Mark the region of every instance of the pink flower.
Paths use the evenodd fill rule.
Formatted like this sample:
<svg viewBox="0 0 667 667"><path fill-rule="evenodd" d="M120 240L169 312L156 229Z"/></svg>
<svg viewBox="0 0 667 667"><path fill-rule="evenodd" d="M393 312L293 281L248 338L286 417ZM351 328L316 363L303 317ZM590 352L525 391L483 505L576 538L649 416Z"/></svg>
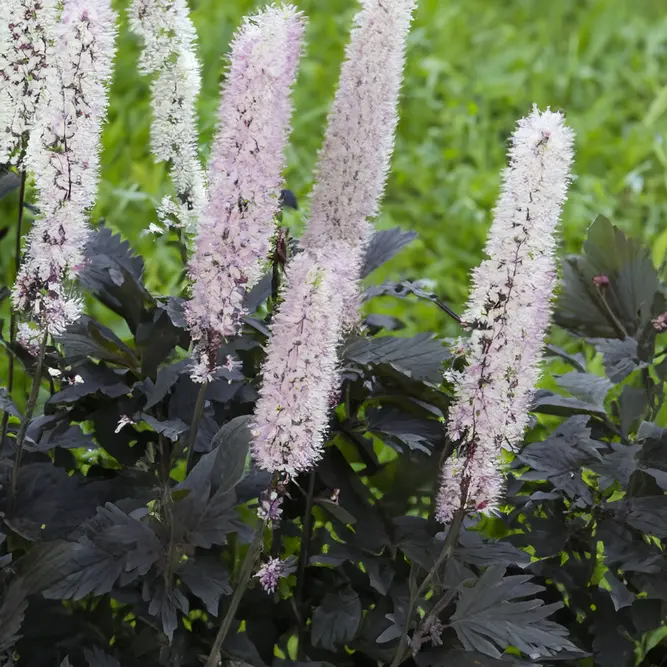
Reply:
<svg viewBox="0 0 667 667"><path fill-rule="evenodd" d="M292 573L296 570L295 558L291 557L285 560L277 558L269 558L267 562L263 564L254 576L258 578L261 585L265 592L270 593L274 593L278 586L280 579L285 577Z"/></svg>
<svg viewBox="0 0 667 667"><path fill-rule="evenodd" d="M233 40L229 69L221 97L219 113L220 125L215 139L210 167L208 201L203 212L195 250L189 264L193 297L185 308L193 339L199 343L195 351L196 367L201 375L214 370L215 352L224 338L236 335L242 326L244 296L260 277L269 254L283 181L284 151L289 132L292 109L291 91L297 72L305 26L303 15L290 5L283 7L269 6L256 15L247 18Z"/></svg>
<svg viewBox="0 0 667 667"><path fill-rule="evenodd" d="M573 132L565 126L562 114L534 109L529 116L519 121L509 153L510 163L504 174L502 190L485 250L487 257L473 273L473 284L467 308L462 318L472 332L465 346L468 352L468 367L459 374L452 374L457 398L450 410L447 430L449 438L456 443L456 452L444 465L437 505L438 519L448 523L463 501L467 509L494 510L502 491L502 468L500 454L503 447L514 447L520 442L527 424L530 401L541 372L542 351L551 316L551 303L556 282L555 235L562 206L566 198L572 160Z"/></svg>
<svg viewBox="0 0 667 667"><path fill-rule="evenodd" d="M343 298L343 327L349 329L358 323L360 302L359 283L366 245L372 230L370 219L377 215L393 150L399 94L403 78L406 42L415 0L362 0L362 9L356 16L340 77L338 89L329 115L326 133L316 169L316 184L313 191L311 213L301 245L311 252L325 255Z"/></svg>
<svg viewBox="0 0 667 667"><path fill-rule="evenodd" d="M263 378L251 428L254 438L253 455L259 467L272 472L283 471L291 474L311 469L321 457L330 413L329 398L338 386L337 350L340 334L340 322L335 318L340 311L338 294L327 270L318 266L315 258L305 251L292 259L287 268L283 300L275 316L266 356L262 369Z"/></svg>

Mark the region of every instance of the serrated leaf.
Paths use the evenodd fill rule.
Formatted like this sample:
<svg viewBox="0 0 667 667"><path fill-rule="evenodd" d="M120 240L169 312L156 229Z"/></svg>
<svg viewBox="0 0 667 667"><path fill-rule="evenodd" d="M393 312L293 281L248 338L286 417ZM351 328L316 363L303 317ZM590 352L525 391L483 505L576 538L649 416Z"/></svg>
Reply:
<svg viewBox="0 0 667 667"><path fill-rule="evenodd" d="M407 245L417 237L417 233L410 231L405 231L398 227L393 229L377 231L373 234L367 249L364 264L362 271L362 277L366 277L377 268L391 259Z"/></svg>
<svg viewBox="0 0 667 667"><path fill-rule="evenodd" d="M411 338L386 337L370 338L356 338L349 343L345 351L345 357L349 360L362 365L375 365L388 364L416 380L424 380L438 385L442 381L443 363L450 356L448 351L442 344L429 333L421 333Z"/></svg>
<svg viewBox="0 0 667 667"><path fill-rule="evenodd" d="M23 588L21 580L16 580L7 590L4 596L0 598L0 653L11 650L19 638L19 634L28 604L27 595L28 591Z"/></svg>
<svg viewBox="0 0 667 667"><path fill-rule="evenodd" d="M195 488L208 482L215 491L225 494L236 486L243 478L251 440L249 427L250 415L243 415L234 418L220 429L213 439L211 452L202 456L183 483L186 488Z"/></svg>
<svg viewBox="0 0 667 667"><path fill-rule="evenodd" d="M381 408L369 410L367 416L368 420L367 429L371 432L388 438L400 446L401 443L408 446L411 450L415 450L430 454L433 444L442 439L442 425L439 421L420 418L395 408Z"/></svg>
<svg viewBox="0 0 667 667"><path fill-rule="evenodd" d="M161 421L145 413L141 413L141 420L148 424L159 434L163 435L170 440L175 442L179 439L180 435L188 430L188 426L179 419Z"/></svg>
<svg viewBox="0 0 667 667"><path fill-rule="evenodd" d="M624 339L612 338L613 339L594 338L589 340L603 356L605 371L609 379L614 383L622 382L626 377L636 370L647 367L647 363L639 359L638 355L637 342L634 338L628 337Z"/></svg>
<svg viewBox="0 0 667 667"><path fill-rule="evenodd" d="M362 607L357 593L349 587L325 595L322 602L313 613L311 628L311 639L314 646L320 646L330 651L334 651L348 643L354 638L361 620Z"/></svg>
<svg viewBox="0 0 667 667"><path fill-rule="evenodd" d="M178 570L178 576L194 595L201 599L210 614L217 617L221 597L231 595L232 589L229 579L229 574L224 565L214 558L206 555L197 555L194 559L190 559Z"/></svg>
<svg viewBox="0 0 667 667"><path fill-rule="evenodd" d="M559 325L588 337L599 338L620 338L619 330L613 323L614 317L630 336L641 333L658 313L652 313L653 302L659 287L658 277L647 250L635 241L627 238L621 231L602 216L598 216L589 228L584 248L584 256L569 257L562 266L563 279L554 319ZM609 286L599 292L592 279L600 274L609 278Z"/></svg>
<svg viewBox="0 0 667 667"><path fill-rule="evenodd" d="M621 500L610 503L607 506L617 513L619 517L633 527L643 532L663 538L667 537L667 496L654 496L631 498Z"/></svg>
<svg viewBox="0 0 667 667"><path fill-rule="evenodd" d="M126 320L131 331L136 331L141 319L141 314L145 304L153 303L152 298L141 282L141 276L143 272L143 260L133 255L127 242L121 240L120 235L115 235L107 228L103 226L92 234L86 248L86 264L79 276L80 282L103 303Z"/></svg>
<svg viewBox="0 0 667 667"><path fill-rule="evenodd" d="M189 602L182 592L176 588L166 589L164 580L160 579L155 582L154 588L151 588L144 582L143 599L149 603L148 613L153 616L158 616L161 620L163 631L171 643L174 633L178 627L178 612L180 611L186 615L189 613Z"/></svg>
<svg viewBox="0 0 667 667"><path fill-rule="evenodd" d="M563 604L545 605L542 600L534 597L544 587L530 583L531 575L504 576L505 570L504 566L495 566L487 569L474 587L461 589L455 612L449 620L465 650L475 650L495 658L500 658L503 651L511 645L532 658L549 657L563 650L577 651L576 647L566 638L567 630L563 627L545 619Z"/></svg>

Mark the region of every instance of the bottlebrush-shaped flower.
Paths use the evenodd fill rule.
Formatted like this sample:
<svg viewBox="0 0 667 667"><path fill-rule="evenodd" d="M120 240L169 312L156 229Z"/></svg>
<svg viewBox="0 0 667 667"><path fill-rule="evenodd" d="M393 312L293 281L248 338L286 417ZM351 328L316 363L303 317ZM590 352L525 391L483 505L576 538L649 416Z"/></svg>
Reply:
<svg viewBox="0 0 667 667"><path fill-rule="evenodd" d="M196 246L188 268L192 282L192 298L186 307L186 316L194 340L199 341L195 354L194 380L203 380L215 368L215 354L222 339L237 334L242 325L244 296L261 275L275 229L275 217L278 211L284 164L284 149L288 137L292 110L291 93L301 53L305 26L304 16L291 5L282 7L270 6L246 20L232 41L230 64L222 93L219 111L219 128L214 142L210 166L208 200L201 218Z"/></svg>
<svg viewBox="0 0 667 667"><path fill-rule="evenodd" d="M205 202L205 180L198 151L197 111L196 106L201 86L200 64L196 55L197 35L191 20L186 0L134 0L129 11L129 24L132 31L143 39L144 44L139 63L139 69L145 75L156 75L151 85L151 100L153 115L151 130L151 147L156 160L168 162L172 181L176 191L176 198L165 197L158 210L159 219L164 224L182 227L190 233L194 233Z"/></svg>
<svg viewBox="0 0 667 667"><path fill-rule="evenodd" d="M318 266L316 257L304 251L292 259L287 268L283 295L284 299L275 315L265 361L262 370L263 381L261 386L251 429L254 437L253 455L259 467L272 472L283 471L291 474L311 469L321 457L325 434L328 426L331 397L338 385L337 356L340 328L336 315L340 316L339 298L329 272Z"/></svg>
<svg viewBox="0 0 667 667"><path fill-rule="evenodd" d="M274 593L278 587L280 579L286 577L290 574L296 571L296 557L290 557L284 560L277 558L269 558L258 570L254 576L259 580L260 584L266 593Z"/></svg>
<svg viewBox="0 0 667 667"><path fill-rule="evenodd" d="M339 279L346 295L343 303L346 313L344 320L346 327L354 325L358 317L360 271L363 261L358 259L363 253L372 229L369 219L376 215L382 198L394 144L398 100L403 77L406 42L415 0L362 0L362 9L356 16L340 77L338 89L329 116L325 138L316 169L316 184L313 191L310 217L301 245L310 251L328 253L333 266L339 266ZM347 261L349 256L355 257L352 268Z"/></svg>
<svg viewBox="0 0 667 667"><path fill-rule="evenodd" d="M61 18L55 32L54 64L49 73L44 105L40 111L40 125L31 135L26 158L28 166L35 176L40 214L29 235L26 256L15 286L13 295L16 308L31 313L40 326L54 333L58 333L81 314L81 302L70 283L83 263L83 254L89 231L87 212L95 202L99 177L100 136L107 109L107 88L111 78L115 37L115 15L108 0L65 0Z"/></svg>
<svg viewBox="0 0 667 667"><path fill-rule="evenodd" d="M16 150L33 129L53 54L52 51L58 4L57 0L2 0L0 8L0 164L11 162L17 163L20 156Z"/></svg>
<svg viewBox="0 0 667 667"><path fill-rule="evenodd" d="M550 320L553 293L556 282L556 232L562 206L566 198L573 155L573 132L565 126L563 114L534 109L529 116L519 121L509 153L509 166L505 171L501 193L485 250L487 257L473 273L472 290L463 320L472 333L466 344L468 365L462 373L452 375L457 398L450 410L447 430L449 438L456 443L456 454L445 463L437 505L438 519L448 523L464 501L466 508L481 510L494 508L502 491L501 450L519 445L527 424L530 401L541 371L542 351Z"/></svg>

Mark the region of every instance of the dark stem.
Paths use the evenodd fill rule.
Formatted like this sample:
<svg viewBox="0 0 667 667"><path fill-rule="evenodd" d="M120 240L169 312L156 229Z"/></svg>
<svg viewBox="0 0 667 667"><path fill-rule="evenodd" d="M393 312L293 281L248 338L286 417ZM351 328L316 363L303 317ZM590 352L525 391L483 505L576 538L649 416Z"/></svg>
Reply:
<svg viewBox="0 0 667 667"><path fill-rule="evenodd" d="M205 396L208 384L205 380L201 385L197 398L192 422L188 433L187 448L188 452L187 456L186 475L191 469L194 458L194 451L197 433L203 412L205 401Z"/></svg>
<svg viewBox="0 0 667 667"><path fill-rule="evenodd" d="M249 547L242 565L238 581L231 600L230 605L223 619L204 667L217 667L220 662L220 650L233 621L240 602L245 592L262 545L262 539L266 522L261 522L256 529L251 545Z"/></svg>
<svg viewBox="0 0 667 667"><path fill-rule="evenodd" d="M465 513L465 509L460 509L454 516L451 525L444 542L442 550L433 566L424 579L414 594L411 594L403 632L393 660L390 667L398 667L403 661L407 655L408 651L408 634L411 620L418 606L419 601L426 592L430 584L446 564L454 549L457 542ZM466 504L462 503L462 508Z"/></svg>
<svg viewBox="0 0 667 667"><path fill-rule="evenodd" d="M295 594L295 602L298 619L298 647L299 659L303 659L303 653L305 625L303 621L303 599L305 584L305 572L308 562L309 556L310 544L312 537L313 521L312 510L313 510L316 475L315 471L311 471L309 478L308 489L306 499L306 505L303 525L303 529L297 574L297 584Z"/></svg>
<svg viewBox="0 0 667 667"><path fill-rule="evenodd" d="M168 594L171 590L173 575L175 541L174 537L173 500L171 492L170 474L171 472L171 462L168 441L160 434L159 440L161 472L162 498L162 503L163 517L169 533L169 540L166 558L166 564L164 574L165 589Z"/></svg>
<svg viewBox="0 0 667 667"><path fill-rule="evenodd" d="M450 308L444 303L437 299L434 301L437 306L453 319L459 324L461 324L461 319L459 315L458 315Z"/></svg>
<svg viewBox="0 0 667 667"><path fill-rule="evenodd" d="M622 340L628 337L627 332L612 310L608 303L604 293L602 289L596 287L600 302L601 302L605 316L617 334Z"/></svg>
<svg viewBox="0 0 667 667"><path fill-rule="evenodd" d="M20 183L18 209L17 229L15 243L15 279L19 272L21 263L21 248L24 208L26 177L26 172L22 171L20 175ZM17 331L17 318L15 312L10 303L10 336L9 340L10 346L8 350L8 373L7 390L8 394L12 394L14 383L15 361L13 352L13 348L16 341ZM0 447L5 440L8 427L9 413L5 412L3 416L0 441Z"/></svg>
<svg viewBox="0 0 667 667"><path fill-rule="evenodd" d="M39 354L36 366L30 396L26 408L23 420L16 438L14 463L12 473L9 500L9 514L13 513L18 477L23 451L26 436L38 398L42 375L42 371L46 347L49 332L45 332L41 341Z"/></svg>

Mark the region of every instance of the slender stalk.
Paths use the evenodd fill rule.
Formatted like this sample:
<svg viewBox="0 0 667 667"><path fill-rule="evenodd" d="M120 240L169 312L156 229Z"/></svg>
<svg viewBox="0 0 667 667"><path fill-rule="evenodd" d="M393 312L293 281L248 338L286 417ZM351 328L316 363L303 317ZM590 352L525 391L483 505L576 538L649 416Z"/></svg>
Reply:
<svg viewBox="0 0 667 667"><path fill-rule="evenodd" d="M20 179L17 227L15 243L15 277L19 273L21 262L21 247L24 210L25 193L26 185L26 171L21 171ZM7 351L8 355L8 373L7 390L8 394L12 394L14 383L15 361L13 352L12 351L13 345L16 341L17 329L17 320L15 310L10 306L10 349ZM0 431L0 447L7 435L9 415L6 411L3 416L2 425Z"/></svg>
<svg viewBox="0 0 667 667"><path fill-rule="evenodd" d="M297 574L297 584L295 594L295 606L298 617L298 647L299 659L303 659L303 653L305 624L303 621L303 599L305 584L305 571L308 563L310 546L312 536L313 522L313 517L312 513L314 501L314 494L316 475L315 471L311 471L309 478L308 489L306 499L306 505L303 525L303 529Z"/></svg>
<svg viewBox="0 0 667 667"><path fill-rule="evenodd" d="M9 500L9 508L10 514L13 512L20 465L26 436L38 398L42 375L42 371L46 347L49 332L45 332L41 341L39 354L36 366L30 395L23 419L15 443L15 452L14 463L12 473Z"/></svg>
<svg viewBox="0 0 667 667"><path fill-rule="evenodd" d="M166 564L164 572L165 590L169 592L172 586L175 542L174 535L173 504L170 481L171 465L169 449L169 445L165 437L161 435L159 437L160 461L161 466L162 504L163 517L169 532L169 540L166 559Z"/></svg>
<svg viewBox="0 0 667 667"><path fill-rule="evenodd" d="M211 650L204 667L217 667L220 662L220 650L233 621L240 602L247 587L249 581L262 545L262 539L266 522L261 522L256 529L251 545L249 547L242 565L238 581L229 606L220 626Z"/></svg>
<svg viewBox="0 0 667 667"><path fill-rule="evenodd" d="M628 334L624 327L612 310L601 287L596 287L599 300L602 305L604 314L608 321L619 337L619 338L624 339L628 337Z"/></svg>
<svg viewBox="0 0 667 667"><path fill-rule="evenodd" d="M192 421L188 434L187 447L188 452L187 457L186 474L190 471L194 458L194 451L197 433L203 412L205 401L205 396L208 385L206 381L202 383L198 394Z"/></svg>
<svg viewBox="0 0 667 667"><path fill-rule="evenodd" d="M444 542L442 550L433 566L424 579L421 584L413 595L411 595L408 609L405 620L404 630L398 645L391 667L398 667L403 661L407 655L408 643L408 633L411 620L417 609L419 601L428 588L431 583L445 565L452 553L457 542L465 513L464 509L461 509L454 515L453 520Z"/></svg>

